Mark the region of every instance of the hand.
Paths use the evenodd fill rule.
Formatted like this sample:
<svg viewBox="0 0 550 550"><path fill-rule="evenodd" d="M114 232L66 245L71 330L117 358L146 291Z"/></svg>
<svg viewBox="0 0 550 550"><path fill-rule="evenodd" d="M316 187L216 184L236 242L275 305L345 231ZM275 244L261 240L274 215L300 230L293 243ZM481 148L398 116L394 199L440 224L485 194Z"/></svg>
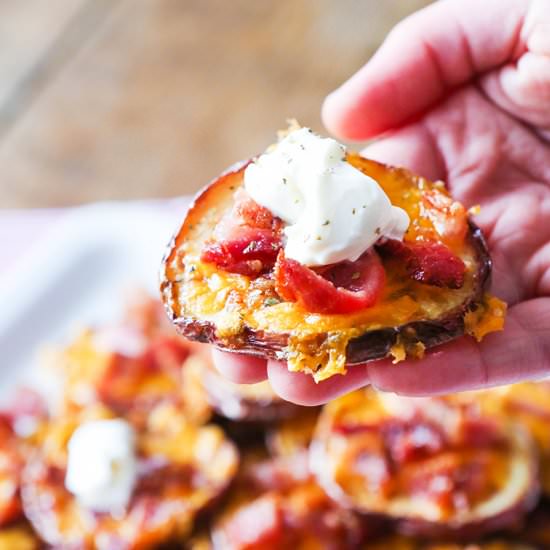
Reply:
<svg viewBox="0 0 550 550"><path fill-rule="evenodd" d="M322 111L325 124L333 133L344 140L362 140L382 135L364 151L365 156L407 168L428 178L445 180L453 196L468 206L481 204L481 212L474 221L484 230L494 261L492 292L508 302L509 310L504 332L490 334L480 344L471 338L462 338L428 352L423 360L407 360L394 366L387 359L349 368L347 376L337 376L317 385L305 374L288 372L285 364L215 351L215 364L229 378L238 382L253 382L269 377L275 391L287 399L304 404L319 404L365 384L407 395L425 395L484 387L550 375L550 4L549 0L446 0L435 3L398 24L372 59L343 86L327 97Z"/></svg>

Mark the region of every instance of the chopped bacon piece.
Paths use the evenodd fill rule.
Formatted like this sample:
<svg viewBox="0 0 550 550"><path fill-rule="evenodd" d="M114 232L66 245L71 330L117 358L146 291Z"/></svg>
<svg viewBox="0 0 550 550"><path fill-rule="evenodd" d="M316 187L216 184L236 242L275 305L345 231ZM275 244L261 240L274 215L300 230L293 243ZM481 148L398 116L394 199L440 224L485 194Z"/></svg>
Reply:
<svg viewBox="0 0 550 550"><path fill-rule="evenodd" d="M97 383L97 393L101 400L117 412L126 414L143 406L151 406L176 393L175 389L179 382L182 365L191 352L187 342L175 335L166 335L155 338L142 353L136 356L130 356L119 352L113 353L104 375Z"/></svg>
<svg viewBox="0 0 550 550"><path fill-rule="evenodd" d="M235 197L235 203L231 212L219 222L214 231L214 239L206 243L201 255L201 261L214 264L222 270L254 277L272 269L275 263L278 252L282 246L281 238L282 220L272 215L269 210L259 205L254 201L243 191L238 191Z"/></svg>
<svg viewBox="0 0 550 550"><path fill-rule="evenodd" d="M433 241L410 243L406 243L390 239L378 245L378 249L384 254L396 257L403 261L406 265L407 272L411 278L419 282L430 285L455 289L461 288L464 283L464 277L466 268L464 262L442 243Z"/></svg>
<svg viewBox="0 0 550 550"><path fill-rule="evenodd" d="M258 204L243 191L236 196L236 202L234 206L234 214L236 219L239 220L240 225L261 229L269 229L275 233L279 232L282 228L283 223L281 219L273 215L270 210Z"/></svg>
<svg viewBox="0 0 550 550"><path fill-rule="evenodd" d="M474 456L450 450L439 454L430 460L414 463L406 471L402 471L402 482L407 492L412 495L421 495L436 503L444 511L450 513L454 510L462 510L471 508L474 504L486 499L494 489L493 481L490 472L498 471L498 465L495 454L488 450L480 452Z"/></svg>
<svg viewBox="0 0 550 550"><path fill-rule="evenodd" d="M267 495L257 499L242 509L229 521L224 530L228 545L231 550L274 550L280 548L284 535L284 522L283 511L277 498L273 495Z"/></svg>
<svg viewBox="0 0 550 550"><path fill-rule="evenodd" d="M12 429L8 418L0 416L0 523L0 527L19 518L22 514L21 504L19 496L20 475L23 467L23 462L18 449L17 439Z"/></svg>
<svg viewBox="0 0 550 550"><path fill-rule="evenodd" d="M310 312L328 314L343 314L356 312L371 306L376 302L382 291L385 281L385 272L378 255L374 250L369 250L354 262L342 262L324 270L318 273L294 260L285 258L283 250L279 254L275 268L276 291L287 301L297 302Z"/></svg>
<svg viewBox="0 0 550 550"><path fill-rule="evenodd" d="M143 356L143 361L153 369L161 371L178 371L191 352L190 348L188 343L180 337L176 335L165 335L167 336L158 337L150 344Z"/></svg>
<svg viewBox="0 0 550 550"><path fill-rule="evenodd" d="M462 440L464 445L472 447L492 446L497 447L502 446L506 446L507 442L502 430L502 426L499 422L500 419L467 416L460 422L458 436Z"/></svg>
<svg viewBox="0 0 550 550"><path fill-rule="evenodd" d="M384 434L385 444L393 462L399 464L419 459L442 451L446 442L443 433L433 425L419 421L410 423L394 422L391 421L384 425L382 429Z"/></svg>
<svg viewBox="0 0 550 550"><path fill-rule="evenodd" d="M244 232L242 236L228 240L214 241L207 244L201 253L201 261L215 264L222 270L249 276L256 276L271 269L274 265L281 246L280 238L274 235L269 230L252 229Z"/></svg>

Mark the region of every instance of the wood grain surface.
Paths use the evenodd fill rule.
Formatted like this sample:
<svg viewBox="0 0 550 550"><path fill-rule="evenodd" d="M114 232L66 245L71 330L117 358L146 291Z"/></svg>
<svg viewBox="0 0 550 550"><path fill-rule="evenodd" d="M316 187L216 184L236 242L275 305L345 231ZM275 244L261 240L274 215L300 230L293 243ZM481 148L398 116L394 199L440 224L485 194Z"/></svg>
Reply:
<svg viewBox="0 0 550 550"><path fill-rule="evenodd" d="M430 2L424 0L73 0L0 0L0 206L64 206L97 200L173 196L192 193L232 162L264 149L290 116L321 131L319 112L323 97L364 63L399 19Z"/></svg>

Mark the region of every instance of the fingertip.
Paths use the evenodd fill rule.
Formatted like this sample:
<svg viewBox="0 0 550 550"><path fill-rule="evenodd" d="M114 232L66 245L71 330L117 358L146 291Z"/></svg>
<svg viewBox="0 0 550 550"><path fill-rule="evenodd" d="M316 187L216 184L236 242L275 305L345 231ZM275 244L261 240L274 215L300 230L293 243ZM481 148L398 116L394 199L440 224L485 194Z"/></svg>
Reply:
<svg viewBox="0 0 550 550"><path fill-rule="evenodd" d="M212 357L213 363L217 370L226 378L232 382L240 384L251 384L263 381L267 378L267 368L265 359L249 355L223 351L213 348L212 351Z"/></svg>
<svg viewBox="0 0 550 550"><path fill-rule="evenodd" d="M290 372L285 363L276 361L269 361L267 368L268 376L272 387L276 393L286 400L304 406L316 406L321 405L344 394L369 384L367 369L361 365L349 367L347 375L337 375L327 380L316 383L310 375L298 372Z"/></svg>
<svg viewBox="0 0 550 550"><path fill-rule="evenodd" d="M363 141L377 134L382 128L378 126L371 126L370 122L373 118L368 116L368 102L365 98L369 90L360 90L357 81L362 80L362 74L365 70L365 67L326 97L321 108L321 115L323 123L329 132L340 139L350 141Z"/></svg>
<svg viewBox="0 0 550 550"><path fill-rule="evenodd" d="M342 108L342 103L339 98L339 94L338 90L335 90L324 99L321 109L321 117L324 125L328 132L340 139L346 139L347 135L346 136L345 126L343 126L343 115L345 112Z"/></svg>

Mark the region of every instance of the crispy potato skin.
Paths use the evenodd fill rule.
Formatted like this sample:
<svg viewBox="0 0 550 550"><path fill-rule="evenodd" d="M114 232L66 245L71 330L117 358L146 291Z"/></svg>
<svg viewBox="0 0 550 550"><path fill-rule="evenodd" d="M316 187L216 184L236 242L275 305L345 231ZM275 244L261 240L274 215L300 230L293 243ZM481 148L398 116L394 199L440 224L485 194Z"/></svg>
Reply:
<svg viewBox="0 0 550 550"><path fill-rule="evenodd" d="M159 301L144 295L137 295L126 305L124 318L116 324L98 329L87 329L81 332L68 347L57 354L55 364L65 382L64 393L64 407L68 414L101 403L116 413L128 419L136 426L145 427L151 410L161 404L178 405L185 413L187 419L197 424L208 422L212 411L201 383L202 373L210 367L211 355L200 345L178 336L169 322ZM139 350L123 348L129 340Z"/></svg>
<svg viewBox="0 0 550 550"><path fill-rule="evenodd" d="M257 330L245 324L237 334L220 337L218 327L210 320L186 314L181 306L179 295L183 283L179 271L185 263L183 248L194 239L193 230L208 213L230 199L232 191L241 184L242 175L250 160L235 165L212 182L200 192L189 209L183 224L170 243L161 268L161 292L168 315L180 333L191 340L213 344L220 349L280 360L281 353L288 347L290 334ZM466 241L475 252L476 266L473 291L460 305L436 319L406 323L398 326L389 326L369 330L349 340L346 353L346 363L352 365L388 357L396 344L401 344L406 348L420 344L425 348L432 348L461 336L465 333L464 316L481 301L484 293L490 282L492 264L486 243L480 229L469 219ZM361 159L374 170L381 171L389 177L414 178L406 170L389 167L366 159ZM328 335L319 333L320 338Z"/></svg>
<svg viewBox="0 0 550 550"><path fill-rule="evenodd" d="M198 427L188 423L174 409L152 410L149 430L137 432L139 474L128 508L118 515L95 513L81 505L65 486L67 455L66 447L72 433L78 424L77 420L59 419L52 422L43 433L39 445L28 459L23 475L21 494L25 515L43 541L57 548L98 548L138 550L153 548L185 538L192 530L195 517L218 500L230 484L238 469L238 450L219 427L211 425ZM112 418L110 411L99 408L85 413L84 418Z"/></svg>
<svg viewBox="0 0 550 550"><path fill-rule="evenodd" d="M343 506L368 515L380 515L393 518L400 533L410 536L459 540L473 540L486 534L513 527L522 521L535 505L539 496L537 456L532 440L520 426L509 423L504 417L491 418L477 411L478 403L473 401L473 409L458 409L453 401L442 406L436 404L434 417L418 415L418 411L407 420L400 418L401 412L389 412L372 390L359 390L331 403L322 412L310 450L310 462L319 482L330 495ZM410 487L414 486L415 472L430 476L431 465L437 465L440 458L445 464L453 456L458 459L455 466L459 481L462 475L473 476L475 471L468 472L468 466L480 460L479 465L493 455L497 461L489 459L489 467L481 471L482 492L477 496L466 496L475 500L459 510L447 509L448 503L440 504L436 499L439 518L435 518L421 490L419 498L412 495ZM446 420L440 424L442 439L432 447L431 440L421 434L417 448L413 443L410 458L391 467L397 456L381 437L381 427L388 421L392 427L395 420L403 426L430 426L438 416ZM369 467L364 471L353 465L366 457L379 462L389 459L389 468L378 489L368 490L366 485L372 482L365 472L376 472ZM492 424L497 430L491 437L484 429L476 429L477 439L461 439L468 436L468 427L476 424L489 428ZM460 488L460 482L452 491L453 505ZM414 438L401 440L408 445L414 442ZM489 443L486 451L482 444L486 438ZM403 491L400 487L409 487Z"/></svg>

